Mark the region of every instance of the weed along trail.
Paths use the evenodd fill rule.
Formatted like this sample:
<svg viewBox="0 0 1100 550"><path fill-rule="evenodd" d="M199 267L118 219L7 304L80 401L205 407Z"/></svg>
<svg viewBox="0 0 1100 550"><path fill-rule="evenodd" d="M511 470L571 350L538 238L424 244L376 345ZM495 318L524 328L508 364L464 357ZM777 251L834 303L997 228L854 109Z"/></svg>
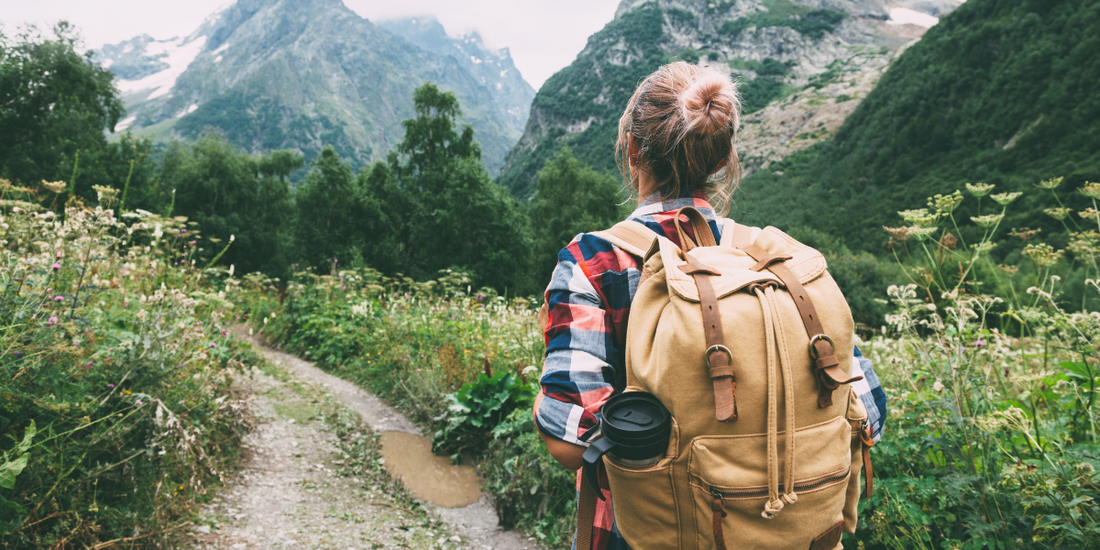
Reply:
<svg viewBox="0 0 1100 550"><path fill-rule="evenodd" d="M448 458L433 455L430 443L411 422L376 397L352 383L329 374L300 358L270 349L238 327L234 331L249 341L285 381L259 376L255 414L275 417L260 424L249 437L248 450L251 454L236 486L232 482L223 501L212 507L213 516L231 519L228 532L240 535L231 542L224 533L218 537L233 543L212 545L217 548L388 548L392 547L536 550L540 547L519 532L501 530L489 496L481 491L480 481L473 466L453 466ZM333 472L358 459L345 440L357 430L348 423L361 421L377 436L369 465L376 472L375 480L361 479L368 475L344 471L345 477L333 477ZM310 391L322 395L352 418L333 424L330 414L310 399ZM397 482L382 481L381 467ZM279 531L298 536L271 536ZM202 532L197 537L217 538ZM414 506L410 498L415 498L422 506ZM320 422L309 420L318 416L325 418ZM294 392L295 387L313 388Z"/></svg>

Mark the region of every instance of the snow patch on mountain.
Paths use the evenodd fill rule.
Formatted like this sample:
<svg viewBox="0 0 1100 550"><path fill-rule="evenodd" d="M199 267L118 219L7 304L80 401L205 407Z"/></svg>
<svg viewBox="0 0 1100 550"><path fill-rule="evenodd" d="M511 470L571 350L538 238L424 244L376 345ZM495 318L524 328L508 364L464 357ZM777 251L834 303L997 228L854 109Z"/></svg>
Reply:
<svg viewBox="0 0 1100 550"><path fill-rule="evenodd" d="M152 99L166 95L170 92L177 79L191 64L203 49L207 39L205 35L190 40L179 38L163 41L155 41L148 44L145 51L145 56L157 58L168 65L166 69L137 80L120 80L116 82L118 89L124 93L133 93L153 89L146 99Z"/></svg>
<svg viewBox="0 0 1100 550"><path fill-rule="evenodd" d="M927 29L935 25L939 22L939 18L907 8L894 8L889 11L890 18L886 23L890 25L896 25L913 24Z"/></svg>

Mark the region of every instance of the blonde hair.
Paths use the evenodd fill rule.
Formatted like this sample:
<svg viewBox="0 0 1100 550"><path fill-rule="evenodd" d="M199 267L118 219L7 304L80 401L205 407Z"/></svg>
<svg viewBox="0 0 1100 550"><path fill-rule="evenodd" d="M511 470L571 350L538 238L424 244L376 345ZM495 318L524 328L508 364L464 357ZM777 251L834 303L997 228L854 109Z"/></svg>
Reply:
<svg viewBox="0 0 1100 550"><path fill-rule="evenodd" d="M628 137L637 143L639 151L635 164L653 176L656 182L655 191L664 199L705 191L718 214L725 215L728 211L732 194L739 182L740 168L734 141L739 123L740 102L734 85L728 76L715 69L679 61L661 67L645 79L634 92L619 122L619 133L616 145L616 162L624 179L624 185L633 192L639 191L630 174L631 162ZM716 172L724 159L726 165Z"/></svg>

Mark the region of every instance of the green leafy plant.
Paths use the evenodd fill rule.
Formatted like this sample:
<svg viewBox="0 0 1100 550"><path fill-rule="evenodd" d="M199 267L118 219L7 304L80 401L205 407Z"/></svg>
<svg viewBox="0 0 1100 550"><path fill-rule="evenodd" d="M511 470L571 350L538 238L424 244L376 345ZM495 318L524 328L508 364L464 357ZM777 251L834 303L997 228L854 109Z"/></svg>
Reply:
<svg viewBox="0 0 1100 550"><path fill-rule="evenodd" d="M482 373L475 382L464 384L458 392L445 396L449 404L443 426L432 438L434 450L459 457L463 452L482 447L493 434L493 430L510 414L517 409L529 409L536 393L535 387L522 381L511 373L499 372L490 377Z"/></svg>

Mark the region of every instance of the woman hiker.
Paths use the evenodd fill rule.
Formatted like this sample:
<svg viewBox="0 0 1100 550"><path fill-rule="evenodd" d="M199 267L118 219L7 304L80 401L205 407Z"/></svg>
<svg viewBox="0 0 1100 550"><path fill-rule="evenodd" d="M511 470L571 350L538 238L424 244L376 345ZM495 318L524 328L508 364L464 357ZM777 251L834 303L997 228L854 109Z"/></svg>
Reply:
<svg viewBox="0 0 1100 550"><path fill-rule="evenodd" d="M638 199L638 206L628 218L644 225L682 247L674 221L674 212L687 205L696 208L705 218L717 242L721 237L723 218L739 180L739 162L734 144L739 121L740 102L730 77L714 69L678 61L660 68L638 86L620 119L616 157L625 180ZM580 234L561 251L545 296L548 319L543 319L547 348L540 393L535 402L535 421L550 453L567 469L580 470L584 451L600 426L597 415L605 401L624 390L624 355L628 316L640 275L641 260L594 234ZM592 533L593 550L625 550L629 548L616 528L610 492L604 489L605 500L597 501ZM853 386L868 410L870 426L877 441L885 414L885 398L868 360L859 358L866 382Z"/></svg>

